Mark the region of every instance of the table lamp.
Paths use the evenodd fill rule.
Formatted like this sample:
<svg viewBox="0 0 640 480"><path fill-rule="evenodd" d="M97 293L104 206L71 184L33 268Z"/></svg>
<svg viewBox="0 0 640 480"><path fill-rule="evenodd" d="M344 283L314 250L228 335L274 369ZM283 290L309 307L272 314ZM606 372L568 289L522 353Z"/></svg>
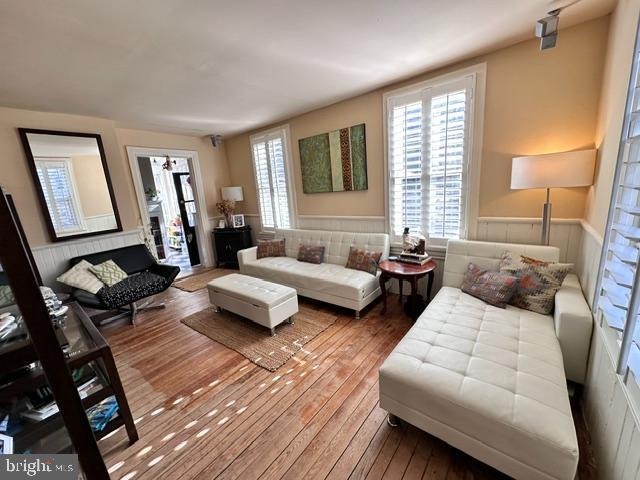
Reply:
<svg viewBox="0 0 640 480"><path fill-rule="evenodd" d="M512 160L511 189L535 189L542 188L546 189L546 201L543 210L541 245L549 245L551 215L550 188L562 188L588 186L592 185L595 165L596 149L586 150L563 152L529 156L514 157Z"/></svg>

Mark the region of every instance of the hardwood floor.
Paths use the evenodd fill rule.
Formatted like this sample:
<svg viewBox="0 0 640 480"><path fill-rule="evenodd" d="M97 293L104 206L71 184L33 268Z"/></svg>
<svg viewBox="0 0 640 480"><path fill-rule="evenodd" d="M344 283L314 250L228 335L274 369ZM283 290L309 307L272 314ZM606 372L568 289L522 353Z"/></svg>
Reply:
<svg viewBox="0 0 640 480"><path fill-rule="evenodd" d="M365 311L362 320L354 320L351 312L318 302L303 301L318 311L334 313L338 318L335 324L316 337L275 373L260 368L243 357L180 323L180 319L209 306L206 289L191 293L172 288L161 298L168 305L165 310L144 312L137 317L136 327L120 326L103 330L111 345L138 428L140 440L130 447L121 428L99 444L113 479L202 479L225 478L299 479L303 478L474 479L505 478L500 473L408 424L392 429L386 422L386 413L378 407L378 367L412 324L401 311L399 303L390 298L388 313L382 318L380 303Z"/></svg>

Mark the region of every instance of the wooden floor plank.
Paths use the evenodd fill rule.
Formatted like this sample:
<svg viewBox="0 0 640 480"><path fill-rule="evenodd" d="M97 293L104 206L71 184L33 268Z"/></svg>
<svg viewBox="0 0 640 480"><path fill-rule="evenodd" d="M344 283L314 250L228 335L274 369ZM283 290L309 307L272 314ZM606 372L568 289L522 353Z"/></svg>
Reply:
<svg viewBox="0 0 640 480"><path fill-rule="evenodd" d="M464 479L505 478L498 472L408 424L393 429L386 423L386 413L378 405L378 367L411 326L397 301L390 301L388 312L382 316L380 303L365 311L362 320L355 320L350 311L319 302L300 299L305 306L318 315L335 315L336 322L315 338L275 373L260 368L239 354L180 323L180 319L208 307L207 289L191 293L171 288L158 298L166 303L166 309L140 313L135 328L123 322L102 330L112 348L140 436L136 444L129 446L123 427L99 442L112 478L129 480L162 479L262 478L266 480L308 478L340 480L347 478ZM588 434L579 434L580 441L588 441Z"/></svg>

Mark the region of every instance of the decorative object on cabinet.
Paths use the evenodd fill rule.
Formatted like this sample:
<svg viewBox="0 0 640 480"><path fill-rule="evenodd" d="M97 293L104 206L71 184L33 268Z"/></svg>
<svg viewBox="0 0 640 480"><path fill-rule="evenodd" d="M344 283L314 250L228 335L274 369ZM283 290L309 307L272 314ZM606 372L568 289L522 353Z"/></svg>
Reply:
<svg viewBox="0 0 640 480"><path fill-rule="evenodd" d="M541 238L541 245L549 245L550 237L551 215L550 188L561 188L588 186L593 185L593 180L597 149L585 150L516 157L512 158L511 189L546 189L546 202L543 207L543 212Z"/></svg>
<svg viewBox="0 0 640 480"><path fill-rule="evenodd" d="M3 404L3 419L7 421L5 435L10 436L14 453L23 453L28 450L33 453L46 453L77 452L85 477L97 480L109 480L109 475L85 411L85 405L97 397L88 396L82 401L71 372L73 362L78 361L79 356L65 355L61 346L66 343L69 348L68 353L75 351L76 344L68 339L73 336L74 329L69 330L71 313L66 319L52 322L46 305L37 282L34 268L27 252L28 244L19 229L4 192L0 192L0 260L3 281L11 287L15 304L3 307L2 311L14 317L26 335L15 335L0 341L0 400ZM60 408L59 412L42 421L20 427L18 406L26 404L27 394L43 387L49 390L51 397ZM92 348L87 348L86 353L92 362L101 356ZM105 388L119 389L111 376L110 388L105 383ZM127 408L125 399L120 405L122 411ZM134 426L131 439L137 439ZM124 397L124 392L119 390L118 395Z"/></svg>
<svg viewBox="0 0 640 480"><path fill-rule="evenodd" d="M251 230L250 225L237 228L217 228L213 230L214 245L218 264L221 265L238 267L237 251L252 247Z"/></svg>
<svg viewBox="0 0 640 480"><path fill-rule="evenodd" d="M240 214L234 214L232 217L233 222L232 226L234 227L232 228L237 228L245 226L245 222L244 215Z"/></svg>
<svg viewBox="0 0 640 480"><path fill-rule="evenodd" d="M19 128L19 132L52 241L62 241L121 231L122 228L102 141L99 134L29 129Z"/></svg>
<svg viewBox="0 0 640 480"><path fill-rule="evenodd" d="M365 123L305 138L299 140L299 146L303 188L303 193L313 193L368 190L366 147Z"/></svg>

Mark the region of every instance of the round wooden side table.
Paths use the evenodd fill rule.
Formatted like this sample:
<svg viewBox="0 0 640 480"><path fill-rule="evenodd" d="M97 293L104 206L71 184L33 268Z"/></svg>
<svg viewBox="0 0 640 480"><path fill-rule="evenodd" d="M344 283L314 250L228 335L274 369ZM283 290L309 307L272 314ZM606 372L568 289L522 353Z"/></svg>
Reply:
<svg viewBox="0 0 640 480"><path fill-rule="evenodd" d="M423 277L428 275L427 294L426 304L430 303L433 282L437 265L435 261L431 260L423 265L418 265L389 260L380 262L379 267L381 271L381 275L379 281L382 292L383 304L382 314L386 312L387 304L387 295L386 282L391 278L395 278L399 280L400 294L402 300L403 282L408 281L411 287L411 307L412 317L416 318L417 288L418 280Z"/></svg>

